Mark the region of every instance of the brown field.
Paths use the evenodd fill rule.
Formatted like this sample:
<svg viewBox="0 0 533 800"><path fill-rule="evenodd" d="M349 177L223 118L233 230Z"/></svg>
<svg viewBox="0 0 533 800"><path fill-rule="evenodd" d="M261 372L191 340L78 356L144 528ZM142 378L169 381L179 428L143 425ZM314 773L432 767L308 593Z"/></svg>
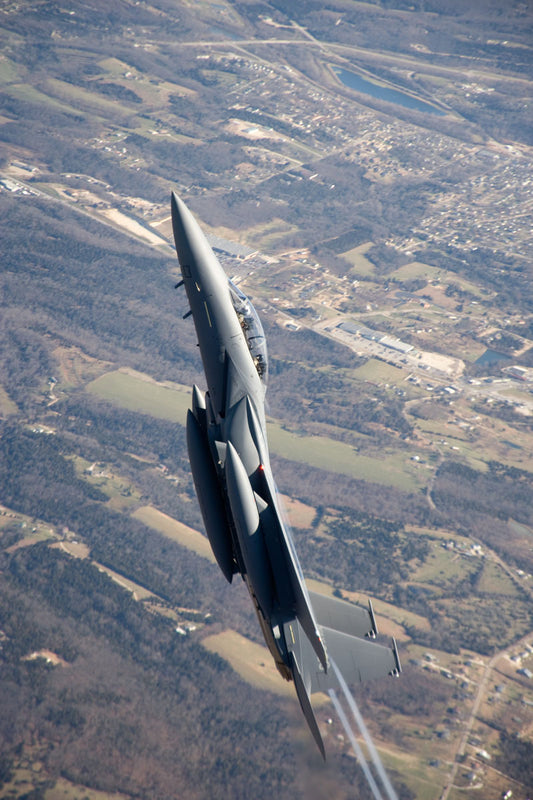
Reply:
<svg viewBox="0 0 533 800"><path fill-rule="evenodd" d="M312 591L328 596L333 597L334 587L329 584L319 581L315 579L306 579L306 584L308 588Z"/></svg>
<svg viewBox="0 0 533 800"><path fill-rule="evenodd" d="M145 506L136 510L132 515L134 517L165 536L208 560L212 563L216 563L208 539L199 532L176 520L151 506Z"/></svg>
<svg viewBox="0 0 533 800"><path fill-rule="evenodd" d="M0 385L0 417L5 417L16 414L18 412L18 408L14 402L10 399L7 393L4 388Z"/></svg>
<svg viewBox="0 0 533 800"><path fill-rule="evenodd" d="M89 547L83 543L76 541L58 541L49 546L55 549L60 549L63 551L76 558L84 559L89 557L90 553Z"/></svg>
<svg viewBox="0 0 533 800"><path fill-rule="evenodd" d="M88 380L92 380L100 375L112 365L108 362L96 359L86 354L78 347L59 346L54 349L53 354L59 365L57 377L60 383L60 388L67 386L80 386Z"/></svg>
<svg viewBox="0 0 533 800"><path fill-rule="evenodd" d="M267 648L252 642L233 630L226 630L221 633L206 637L202 642L203 646L212 652L216 653L229 662L232 667L245 681L258 688L271 691L281 696L295 698L294 688L292 684L283 680L276 668L271 655Z"/></svg>
<svg viewBox="0 0 533 800"><path fill-rule="evenodd" d="M146 598L150 598L155 596L152 592L109 568L93 560L93 565L97 567L101 572L105 572L111 579L128 591L132 593L134 600L142 600Z"/></svg>
<svg viewBox="0 0 533 800"><path fill-rule="evenodd" d="M41 650L33 652L30 655L24 656L22 660L27 661L33 661L39 659L43 659L54 666L67 666L67 662L62 659L62 658L52 651L47 649L41 649Z"/></svg>
<svg viewBox="0 0 533 800"><path fill-rule="evenodd" d="M128 800L128 796L123 794L105 792L89 788L72 783L66 779L62 777L58 779L53 787L46 790L44 794L45 800L80 800L81 797L84 800Z"/></svg>
<svg viewBox="0 0 533 800"><path fill-rule="evenodd" d="M508 575L504 571L501 566L491 561L486 561L478 586L478 591L493 594L498 594L514 596L518 596L519 592L518 588Z"/></svg>
<svg viewBox="0 0 533 800"><path fill-rule="evenodd" d="M292 527L305 529L311 527L313 521L315 517L316 511L313 507L305 504L286 495L280 495L284 509L286 510L289 521Z"/></svg>

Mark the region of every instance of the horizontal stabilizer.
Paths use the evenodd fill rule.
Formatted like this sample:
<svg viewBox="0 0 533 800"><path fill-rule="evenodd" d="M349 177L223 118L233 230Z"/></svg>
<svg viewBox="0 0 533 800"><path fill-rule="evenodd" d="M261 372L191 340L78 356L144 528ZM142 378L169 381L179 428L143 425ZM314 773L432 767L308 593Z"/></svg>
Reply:
<svg viewBox="0 0 533 800"><path fill-rule="evenodd" d="M309 590L309 594L315 617L319 625L353 636L374 638L377 630L370 602L367 609L338 599L315 592Z"/></svg>
<svg viewBox="0 0 533 800"><path fill-rule="evenodd" d="M323 628L323 635L331 658L336 664L347 683L359 683L366 680L388 676L396 676L402 671L395 641L393 638L391 647L387 647L368 640L351 636L333 629ZM337 682L332 671L326 675L318 670L314 673L312 691L326 691L330 688L337 688Z"/></svg>
<svg viewBox="0 0 533 800"><path fill-rule="evenodd" d="M356 637L327 627L322 627L322 633L329 656L339 669L347 683L352 684L359 683L366 680L388 676L396 676L402 671L394 638L390 648L368 639ZM327 693L329 689L339 689L339 683L333 670L325 672L318 661L312 646L297 619L284 624L285 638L288 650L294 653L302 673L307 679L311 694L318 692Z"/></svg>

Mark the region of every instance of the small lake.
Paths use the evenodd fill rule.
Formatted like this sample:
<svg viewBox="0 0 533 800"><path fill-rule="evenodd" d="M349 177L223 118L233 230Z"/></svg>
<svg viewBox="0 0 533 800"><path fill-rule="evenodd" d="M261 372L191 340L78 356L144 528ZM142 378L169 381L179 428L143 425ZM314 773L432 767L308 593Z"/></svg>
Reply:
<svg viewBox="0 0 533 800"><path fill-rule="evenodd" d="M510 360L509 356L506 355L494 350L488 349L474 362L475 364L486 365L493 364L499 361L504 360Z"/></svg>
<svg viewBox="0 0 533 800"><path fill-rule="evenodd" d="M399 90L393 89L370 81L353 72L337 67L333 67L332 69L344 85L350 88L363 93L368 94L376 98L400 105L406 108L428 113L444 116L446 112L428 103Z"/></svg>

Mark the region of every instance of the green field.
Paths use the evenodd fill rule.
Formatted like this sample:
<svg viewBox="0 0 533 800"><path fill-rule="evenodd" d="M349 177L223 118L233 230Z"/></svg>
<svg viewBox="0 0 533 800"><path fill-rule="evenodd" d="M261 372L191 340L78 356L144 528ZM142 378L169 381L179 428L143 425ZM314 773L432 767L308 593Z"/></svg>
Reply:
<svg viewBox="0 0 533 800"><path fill-rule="evenodd" d="M454 541L457 546L469 547L472 543L468 537L461 536L454 531L438 528L426 528L413 525L406 525L405 530L407 535L415 535L428 537L431 539L439 540L439 544L445 541Z"/></svg>
<svg viewBox="0 0 533 800"><path fill-rule="evenodd" d="M354 375L359 379L382 383L382 382L394 384L405 382L406 376L405 371L399 368L378 359L371 358L360 367L354 370Z"/></svg>
<svg viewBox="0 0 533 800"><path fill-rule="evenodd" d="M16 64L4 55L0 60L0 83L10 83L16 80L18 75Z"/></svg>
<svg viewBox="0 0 533 800"><path fill-rule="evenodd" d="M446 276L450 274L445 270L421 262L415 261L404 265L392 273L389 277L402 281L420 278L425 278L431 280L439 279L445 282Z"/></svg>
<svg viewBox="0 0 533 800"><path fill-rule="evenodd" d="M433 587L447 585L451 582L458 582L477 572L479 565L478 558L465 556L455 549L449 550L437 545L431 551L425 562L410 578L410 582L427 584Z"/></svg>
<svg viewBox="0 0 533 800"><path fill-rule="evenodd" d="M71 459L73 461L77 475L99 489L108 496L110 505L117 510L123 510L139 502L141 495L139 491L127 480L111 472L107 466L100 467L79 456L72 456Z"/></svg>
<svg viewBox="0 0 533 800"><path fill-rule="evenodd" d="M444 438L449 439L452 445L463 445L469 441L469 433L455 425L447 418L441 419L426 419L407 412L410 420L413 425L425 433ZM442 410L442 414L446 413Z"/></svg>
<svg viewBox="0 0 533 800"><path fill-rule="evenodd" d="M491 594L498 594L514 596L520 595L518 589L511 579L498 564L488 561L485 565L481 578L478 585L478 591Z"/></svg>
<svg viewBox="0 0 533 800"><path fill-rule="evenodd" d="M420 262L415 261L401 267L392 273L390 277L399 281L405 281L420 278L424 278L428 280L437 280L443 284L457 284L461 289L470 293L476 296L483 296L480 288L458 274Z"/></svg>
<svg viewBox="0 0 533 800"><path fill-rule="evenodd" d="M481 448L478 441L470 442L466 433L456 426L452 427L454 432L450 433L450 425L445 421L420 419L411 415L407 415L410 421L416 429L427 436L433 437L437 440L439 452L456 460L465 460L472 468L485 473L488 469L487 462L498 456L498 460L507 463L505 458L488 448L486 440Z"/></svg>
<svg viewBox="0 0 533 800"><path fill-rule="evenodd" d="M10 84L4 89L4 93L15 98L27 103L46 106L74 116L83 116L83 112L78 109L66 103L56 99L27 84Z"/></svg>
<svg viewBox="0 0 533 800"><path fill-rule="evenodd" d="M364 278L374 276L375 266L370 260L366 258L366 253L370 251L375 244L372 242L366 242L350 250L340 254L341 259L342 258L352 265L353 269L352 277L360 276Z"/></svg>
<svg viewBox="0 0 533 800"><path fill-rule="evenodd" d="M403 749L394 750L389 745L378 748L386 770L395 770L401 775L402 779L413 792L417 800L436 800L438 793L434 779L443 780L436 769L428 767L427 763L429 759L421 758L419 754L408 753ZM405 717L398 715L397 723L405 726ZM391 725L395 720L391 719ZM444 772L443 766L440 771Z"/></svg>
<svg viewBox="0 0 533 800"><path fill-rule="evenodd" d="M278 423L271 420L268 425L268 434L271 450L279 456L332 472L413 492L427 483L429 476L427 471L421 473L401 452L385 453L378 459L358 454L352 446L326 437L302 436L287 430ZM178 384L160 384L139 373L116 371L104 375L88 384L87 390L106 400L129 410L145 413L183 425L190 402L190 389Z"/></svg>
<svg viewBox="0 0 533 800"><path fill-rule="evenodd" d="M533 529L528 526L519 523L512 519L509 519L508 524L509 528L516 534L526 539L533 540Z"/></svg>
<svg viewBox="0 0 533 800"><path fill-rule="evenodd" d="M250 247L257 247L267 251L274 249L279 240L283 239L286 235L297 232L298 228L280 217L275 217L267 222L246 229L244 239Z"/></svg>
<svg viewBox="0 0 533 800"><path fill-rule="evenodd" d="M301 436L284 428L278 423L270 421L268 427L268 437L271 451L286 459L303 463L328 471L343 474L354 478L399 488L408 491L413 491L426 484L429 476L420 474L407 460L403 452L385 454L379 459L358 454L352 446L326 437L310 436Z"/></svg>
<svg viewBox="0 0 533 800"><path fill-rule="evenodd" d="M157 383L147 376L132 372L115 371L106 374L88 384L87 390L112 403L128 410L149 414L157 418L169 420L184 425L187 411L190 406L191 396L190 387L186 387L179 384L165 384Z"/></svg>
<svg viewBox="0 0 533 800"><path fill-rule="evenodd" d="M109 116L113 118L134 116L134 113L130 108L121 104L115 100L109 99L96 92L92 92L82 88L54 78L49 78L45 85L51 96L55 97L60 101L64 100L88 111L95 111L105 116Z"/></svg>
<svg viewBox="0 0 533 800"><path fill-rule="evenodd" d="M168 96L172 94L176 94L184 96L194 96L196 92L177 83L173 83L163 80L152 81L141 72L131 65L114 57L101 59L98 64L102 69L102 75L113 79L113 81L119 82L124 86L133 88L137 94L141 94L148 93L152 105L154 101L154 93L161 100L168 100Z"/></svg>

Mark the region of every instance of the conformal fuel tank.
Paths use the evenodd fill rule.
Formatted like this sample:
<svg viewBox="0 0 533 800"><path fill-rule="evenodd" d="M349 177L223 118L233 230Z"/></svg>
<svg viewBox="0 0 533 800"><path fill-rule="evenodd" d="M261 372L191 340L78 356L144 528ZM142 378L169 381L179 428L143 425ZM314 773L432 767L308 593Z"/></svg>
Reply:
<svg viewBox="0 0 533 800"><path fill-rule="evenodd" d="M188 451L192 474L206 530L210 544L218 564L227 580L231 583L234 570L234 562L231 535L226 516L224 501L218 483L215 467L210 454L208 441L193 413L189 410L187 414L187 422L186 426Z"/></svg>

